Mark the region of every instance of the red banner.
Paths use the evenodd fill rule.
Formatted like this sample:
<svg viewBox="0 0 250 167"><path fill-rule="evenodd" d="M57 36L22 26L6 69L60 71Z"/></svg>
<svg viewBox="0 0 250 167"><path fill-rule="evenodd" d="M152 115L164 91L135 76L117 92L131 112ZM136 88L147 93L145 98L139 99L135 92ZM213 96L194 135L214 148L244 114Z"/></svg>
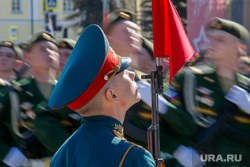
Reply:
<svg viewBox="0 0 250 167"><path fill-rule="evenodd" d="M204 29L204 25L206 21L213 17L216 17L225 18L225 0L188 0L187 16L188 20L188 25L187 30L189 39L191 43L191 44L196 52L199 53L200 49L204 46L204 42L208 41L208 39L206 36Z"/></svg>
<svg viewBox="0 0 250 167"><path fill-rule="evenodd" d="M170 0L152 0L153 29L154 49L154 57L169 58L170 72L170 83L174 76L179 70L193 55L194 51L190 43L180 18L174 6Z"/></svg>

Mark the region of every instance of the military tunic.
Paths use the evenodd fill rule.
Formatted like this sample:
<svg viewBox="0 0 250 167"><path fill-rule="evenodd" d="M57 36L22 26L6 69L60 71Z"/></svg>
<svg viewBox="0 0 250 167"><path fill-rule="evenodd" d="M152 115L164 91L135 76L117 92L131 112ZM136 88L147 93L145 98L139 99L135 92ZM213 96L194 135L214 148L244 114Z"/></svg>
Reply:
<svg viewBox="0 0 250 167"><path fill-rule="evenodd" d="M170 90L166 94L170 102L167 113L161 116L170 136L176 139L173 141L164 141L169 145L168 152L172 153L181 145L188 145L200 151L196 144L198 137L202 135L202 132L216 123L219 115L226 110L230 110L225 104L225 99L224 97L226 93L216 73L215 69L207 66L192 66L186 68L184 72L175 77L170 86ZM250 164L249 158L249 138L246 138L248 142L242 142L237 139L238 137L237 133L229 134L227 132L231 132L228 127L232 129L236 129L235 132L241 132L245 134L249 137L250 133L250 116L242 111L238 108L236 108L227 120L217 127L223 129L219 131L209 145L204 146L209 150L212 151L207 153L219 155L225 158L230 154L242 156L242 160L239 162L221 161L219 160L212 165L227 166L236 165L245 166ZM240 75L237 75L237 81L235 84L241 87L249 92L249 79ZM207 162L208 166L211 163Z"/></svg>
<svg viewBox="0 0 250 167"><path fill-rule="evenodd" d="M43 102L46 101L36 85L35 79L25 79L19 82L13 83L13 90L5 89L1 89L0 98L0 106L1 104L0 113L0 117L1 127L2 137L0 143L0 160L2 161L12 147L17 147L25 154L27 158L31 158L33 159L45 157L54 155L53 153L46 149L37 138L33 129L36 116L44 107Z"/></svg>
<svg viewBox="0 0 250 167"><path fill-rule="evenodd" d="M78 129L81 124L81 118L79 114L70 109L66 107L61 109L55 110L51 110L47 105L47 101L44 105L46 106L45 107L36 117L36 119L34 123L34 129L36 132L36 134L39 139L44 146L52 152L55 153L60 147L70 136L72 134Z"/></svg>
<svg viewBox="0 0 250 167"><path fill-rule="evenodd" d="M89 166L96 167L102 166L113 167L111 166L118 167L120 163L120 165L124 167L134 167L132 166L141 167L151 167L155 166L154 160L149 152L141 147L133 144L127 141L123 137L122 126L120 122L112 117L102 116L93 116L91 117L84 117L83 122L79 129L66 141L54 156L51 161L50 167L56 166L65 167Z"/></svg>
<svg viewBox="0 0 250 167"><path fill-rule="evenodd" d="M12 101L10 98L10 93L9 89L1 88L0 101L0 119L2 124L1 131L4 136L0 142L0 161L6 156L9 151L11 147L17 147L21 149L29 158L38 158L43 157L52 156L63 143L80 125L80 116L76 113L68 108L64 108L59 110L53 111L48 107L48 101L41 92L38 87L35 78L32 79L24 79L18 82L14 83L13 90L18 97L19 102L20 110L14 115L17 119L13 122L13 113L17 112L11 110L12 106L11 105ZM33 149L29 151L29 149L21 148L23 142L29 142L30 148L33 143ZM22 138L23 137L16 133L20 131L21 134L24 133L30 134L30 137L26 136L24 141ZM50 85L53 87L56 85ZM35 153L37 155L31 155ZM19 125L12 126L16 124Z"/></svg>

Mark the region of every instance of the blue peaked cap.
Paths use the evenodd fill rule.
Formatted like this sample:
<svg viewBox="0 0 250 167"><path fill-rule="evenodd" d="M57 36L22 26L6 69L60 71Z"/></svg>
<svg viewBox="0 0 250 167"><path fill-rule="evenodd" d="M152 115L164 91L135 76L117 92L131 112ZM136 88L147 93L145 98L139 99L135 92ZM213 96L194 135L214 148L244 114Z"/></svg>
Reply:
<svg viewBox="0 0 250 167"><path fill-rule="evenodd" d="M97 94L100 90L106 83L108 79L106 78L111 78L113 73L114 75L119 73L124 70L130 65L131 61L129 57L121 57L115 54L101 28L97 25L90 25L83 31L71 53L71 54L53 91L50 97L48 105L53 109L56 109L68 106L70 108L74 110L78 109L83 106ZM115 66L119 66L119 71L114 72ZM105 79L104 74L109 74L107 75Z"/></svg>

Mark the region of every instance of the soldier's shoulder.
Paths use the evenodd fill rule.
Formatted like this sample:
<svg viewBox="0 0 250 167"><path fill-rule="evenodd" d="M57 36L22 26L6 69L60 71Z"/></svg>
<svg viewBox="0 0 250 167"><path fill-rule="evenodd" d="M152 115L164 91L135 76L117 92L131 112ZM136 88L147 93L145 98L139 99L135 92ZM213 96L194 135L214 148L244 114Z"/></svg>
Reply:
<svg viewBox="0 0 250 167"><path fill-rule="evenodd" d="M30 84L32 79L30 78L26 78L22 79L18 81L15 82L15 85L22 86L24 86Z"/></svg>
<svg viewBox="0 0 250 167"><path fill-rule="evenodd" d="M30 78L26 78L22 79L18 81L13 82L13 87L18 90L20 91L24 89L26 90L29 85L32 85L32 80L34 79Z"/></svg>
<svg viewBox="0 0 250 167"><path fill-rule="evenodd" d="M249 91L248 92L250 91L250 78L238 73L237 75L238 81L240 86Z"/></svg>
<svg viewBox="0 0 250 167"><path fill-rule="evenodd" d="M11 84L9 82L1 78L0 79L0 88L8 85L9 84Z"/></svg>
<svg viewBox="0 0 250 167"><path fill-rule="evenodd" d="M215 69L212 67L205 65L198 65L196 66L188 66L184 68L184 72L189 73L196 75L210 74L215 72Z"/></svg>
<svg viewBox="0 0 250 167"><path fill-rule="evenodd" d="M155 164L151 154L147 150L140 146L136 144L131 144L126 151L125 154L127 153L125 160L123 164L125 165L123 166L132 166L136 164L136 166L140 167L149 166L155 166ZM142 161L140 160L145 159Z"/></svg>
<svg viewBox="0 0 250 167"><path fill-rule="evenodd" d="M13 89L12 83L10 83L10 82L5 80L1 78L0 79L0 90L4 90L9 91Z"/></svg>

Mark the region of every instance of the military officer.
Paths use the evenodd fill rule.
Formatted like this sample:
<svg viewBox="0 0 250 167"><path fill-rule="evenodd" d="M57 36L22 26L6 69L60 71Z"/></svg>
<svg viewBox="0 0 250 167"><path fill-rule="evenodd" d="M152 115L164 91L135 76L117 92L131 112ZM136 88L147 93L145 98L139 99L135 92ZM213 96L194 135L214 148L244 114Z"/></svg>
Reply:
<svg viewBox="0 0 250 167"><path fill-rule="evenodd" d="M122 125L127 109L140 100L140 96L136 82L134 80L134 73L126 70L132 59L123 57L123 58L116 54L110 46L106 37L99 26L95 25L89 25L83 32L79 38L60 77L58 82L53 91L49 101L49 106L54 109L68 106L70 108L74 110L83 117L83 122L79 129L67 140L57 152L52 159L50 166L110 166L108 167L117 166L155 166L154 160L149 152L141 147L125 140L123 134Z"/></svg>
<svg viewBox="0 0 250 167"><path fill-rule="evenodd" d="M38 138L39 134L34 129L34 124L37 114L43 110L46 109L48 100L56 82L56 72L58 68L59 56L58 52L57 41L55 37L46 31L42 31L35 34L30 40L30 45L26 54L26 59L31 67L32 77L21 80L13 85L14 89L12 90L5 90L1 91L0 98L1 107L0 112L0 117L4 134L0 145L1 155L1 159L7 166L45 166L44 162L40 160L41 158L54 155L54 154L41 144Z"/></svg>
<svg viewBox="0 0 250 167"><path fill-rule="evenodd" d="M250 126L249 103L249 79L237 73L238 62L239 56L243 54L239 46L248 44L249 38L249 32L241 25L232 21L219 18L214 18L208 21L206 31L210 40L203 57L213 62L208 65L203 65L189 66L184 69L184 72L180 73L175 77L170 86L170 90L166 94L170 102L167 112L161 116L166 127L166 131L174 140L169 140L165 142L169 144L168 151L184 166L196 167L205 166L249 166ZM229 160L228 155L241 156L237 161L235 156L233 160ZM204 158L213 155L214 159L210 159ZM202 159L200 154L204 155Z"/></svg>
<svg viewBox="0 0 250 167"><path fill-rule="evenodd" d="M18 64L18 62L22 61L22 60L23 55L21 49L17 45L10 41L1 41L0 44L0 76L1 80L3 80L8 81L6 82L12 83L15 79L16 81L16 74L14 70L15 70ZM3 81L2 81L2 85L4 84Z"/></svg>
<svg viewBox="0 0 250 167"><path fill-rule="evenodd" d="M44 145L47 148L52 152L55 153L59 148L81 124L81 118L79 114L68 108L68 107L52 111L49 107L47 107L37 114L36 119L34 125L34 129L39 139ZM67 61L76 42L74 40L66 38L63 38L58 40L59 52L59 67L57 71L57 75L60 75Z"/></svg>

